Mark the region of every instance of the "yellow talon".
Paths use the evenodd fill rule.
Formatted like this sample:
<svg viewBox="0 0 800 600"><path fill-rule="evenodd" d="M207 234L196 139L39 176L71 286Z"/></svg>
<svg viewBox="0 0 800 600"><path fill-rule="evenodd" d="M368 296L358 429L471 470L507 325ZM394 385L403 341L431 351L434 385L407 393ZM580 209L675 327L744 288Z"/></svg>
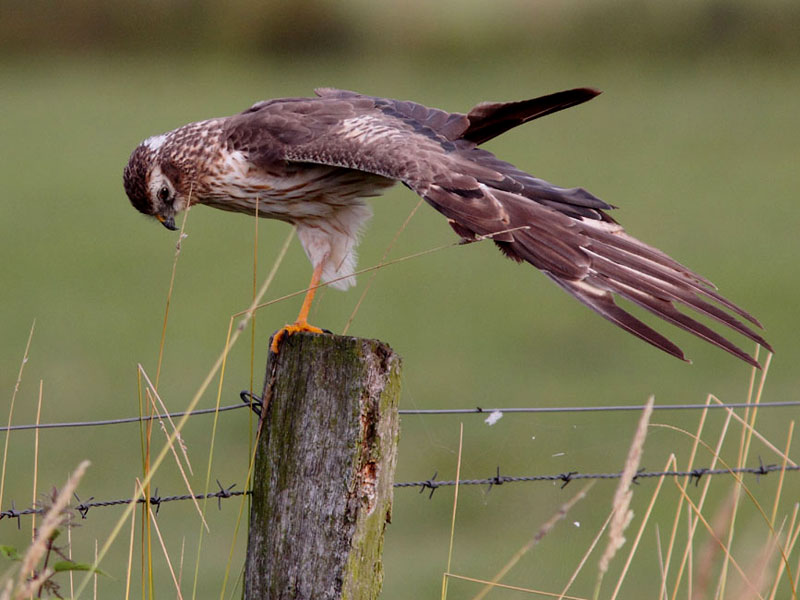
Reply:
<svg viewBox="0 0 800 600"><path fill-rule="evenodd" d="M304 321L302 322L298 321L290 325L286 325L274 334L270 348L272 352L276 354L278 353L280 344L284 337L300 332L307 332L319 334L325 333L323 330Z"/></svg>

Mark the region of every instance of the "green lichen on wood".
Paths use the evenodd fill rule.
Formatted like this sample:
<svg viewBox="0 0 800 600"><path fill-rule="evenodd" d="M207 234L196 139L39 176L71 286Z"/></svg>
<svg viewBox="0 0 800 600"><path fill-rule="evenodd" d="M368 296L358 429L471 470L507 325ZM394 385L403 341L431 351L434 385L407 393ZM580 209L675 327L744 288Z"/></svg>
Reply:
<svg viewBox="0 0 800 600"><path fill-rule="evenodd" d="M354 545L345 571L346 575L341 596L343 600L358 600L368 598L377 598L383 582L383 567L381 559L386 525L391 519L391 512L394 472L399 434L397 409L401 383L400 374L400 361L393 353L388 359L387 369L388 375L376 403L378 412L373 421L375 428L373 443L369 444L369 456L361 459L361 464L370 461L380 465L381 471L376 478L375 500L372 506L363 506L358 515ZM390 469L391 477L386 473L384 469Z"/></svg>
<svg viewBox="0 0 800 600"><path fill-rule="evenodd" d="M300 334L285 339L279 354L268 361L264 395L266 406L256 457L244 598L290 599L307 597L356 600L377 598L383 579L381 555L385 525L390 515L398 430L397 406L400 387L400 358L378 341L343 337Z"/></svg>

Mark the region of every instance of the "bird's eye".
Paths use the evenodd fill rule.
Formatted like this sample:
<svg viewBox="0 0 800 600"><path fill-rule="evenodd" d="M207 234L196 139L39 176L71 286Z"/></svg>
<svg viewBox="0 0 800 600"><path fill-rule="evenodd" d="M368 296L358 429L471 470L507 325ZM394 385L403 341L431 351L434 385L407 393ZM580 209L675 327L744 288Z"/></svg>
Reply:
<svg viewBox="0 0 800 600"><path fill-rule="evenodd" d="M157 194L158 199L162 201L162 202L166 202L169 199L170 195L170 191L168 187L164 186L159 189L159 190Z"/></svg>

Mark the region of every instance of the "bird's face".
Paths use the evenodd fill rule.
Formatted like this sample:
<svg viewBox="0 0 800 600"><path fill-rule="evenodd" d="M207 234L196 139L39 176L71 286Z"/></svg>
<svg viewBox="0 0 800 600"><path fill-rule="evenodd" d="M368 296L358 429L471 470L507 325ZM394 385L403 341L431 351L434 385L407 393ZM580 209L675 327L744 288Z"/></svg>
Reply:
<svg viewBox="0 0 800 600"><path fill-rule="evenodd" d="M160 165L156 164L151 170L147 185L149 214L153 216L167 228L174 231L178 229L175 223L175 216L186 208L186 201L176 189L176 185L164 171Z"/></svg>
<svg viewBox="0 0 800 600"><path fill-rule="evenodd" d="M142 213L154 217L168 229L177 230L174 217L188 206L189 201L188 194L183 193L181 184L184 178L181 169L159 152L162 141L157 138L152 138L142 143L134 150L124 171L124 183L126 192L133 206Z"/></svg>

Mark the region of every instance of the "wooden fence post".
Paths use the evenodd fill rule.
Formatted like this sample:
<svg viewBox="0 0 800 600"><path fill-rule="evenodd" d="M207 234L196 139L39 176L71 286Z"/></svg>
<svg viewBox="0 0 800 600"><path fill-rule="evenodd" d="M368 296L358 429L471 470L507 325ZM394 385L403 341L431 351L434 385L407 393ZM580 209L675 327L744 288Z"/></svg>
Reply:
<svg viewBox="0 0 800 600"><path fill-rule="evenodd" d="M385 525L390 517L399 423L397 409L400 386L401 358L379 341L328 335L294 334L283 341L278 355L269 354L263 394L264 406L254 468L244 592L245 600L321 599L373 600L379 595L383 577L381 557Z"/></svg>

